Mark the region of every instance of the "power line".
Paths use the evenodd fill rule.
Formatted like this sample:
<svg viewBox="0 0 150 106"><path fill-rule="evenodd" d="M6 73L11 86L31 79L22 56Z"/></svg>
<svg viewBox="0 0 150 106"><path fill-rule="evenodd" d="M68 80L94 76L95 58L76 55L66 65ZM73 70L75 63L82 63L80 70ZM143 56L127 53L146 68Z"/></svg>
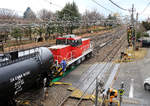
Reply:
<svg viewBox="0 0 150 106"><path fill-rule="evenodd" d="M109 0L110 2L119 8L125 11L129 11L129 10L122 7L117 4L111 0Z"/></svg>
<svg viewBox="0 0 150 106"><path fill-rule="evenodd" d="M113 14L113 11L109 10L111 9L106 8L97 2L98 1L93 0L92 1L101 7L108 11L112 12Z"/></svg>
<svg viewBox="0 0 150 106"><path fill-rule="evenodd" d="M50 5L54 5L60 8L64 8L59 5L53 3L47 0L43 0L49 3ZM73 14L75 13L69 9L65 9L67 8L63 9L65 10Z"/></svg>
<svg viewBox="0 0 150 106"><path fill-rule="evenodd" d="M150 2L149 2L140 14L142 14L146 11L150 4Z"/></svg>
<svg viewBox="0 0 150 106"><path fill-rule="evenodd" d="M98 1L92 0L94 2L98 5L105 9L106 10L111 11L109 12L114 12L112 11L111 10L106 8L97 2ZM50 3L49 4L55 5L56 6L62 8L62 7L49 1L47 0L43 0ZM74 12L68 9L64 9L66 10L72 13Z"/></svg>

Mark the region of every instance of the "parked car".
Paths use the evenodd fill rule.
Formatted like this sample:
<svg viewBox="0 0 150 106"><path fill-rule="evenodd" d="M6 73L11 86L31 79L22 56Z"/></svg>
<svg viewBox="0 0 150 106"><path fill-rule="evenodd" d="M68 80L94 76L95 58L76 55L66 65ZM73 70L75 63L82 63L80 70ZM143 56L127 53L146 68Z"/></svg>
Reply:
<svg viewBox="0 0 150 106"><path fill-rule="evenodd" d="M144 89L146 90L150 90L150 77L149 77L145 79L144 82Z"/></svg>

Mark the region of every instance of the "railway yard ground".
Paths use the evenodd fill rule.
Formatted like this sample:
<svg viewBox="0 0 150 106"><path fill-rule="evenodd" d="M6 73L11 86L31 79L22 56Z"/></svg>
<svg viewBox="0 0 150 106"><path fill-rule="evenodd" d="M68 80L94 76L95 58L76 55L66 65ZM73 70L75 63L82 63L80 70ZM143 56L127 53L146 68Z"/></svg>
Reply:
<svg viewBox="0 0 150 106"><path fill-rule="evenodd" d="M148 11L150 8L150 0L127 0L79 0L39 0L38 2L35 0L1 0L0 17L0 106L150 106L150 15Z"/></svg>
<svg viewBox="0 0 150 106"><path fill-rule="evenodd" d="M90 96L95 95L96 79L97 78L104 81L105 89L109 89L108 88L107 84L112 87L117 89L117 91L120 87L121 82L124 82L125 88L125 93L123 96L123 101L122 106L138 106L136 105L143 106L149 106L150 102L149 101L150 95L147 90L146 92L144 89L143 82L145 78L149 77L150 73L149 74L150 53L150 49L148 48L144 48L144 49L147 53L145 57L141 59L136 60L132 62L122 63L116 63L115 61L120 58L120 54L121 52L126 50L127 47L126 34L123 28L122 30L106 33L100 36L94 36L93 38L91 37L92 41L96 41L94 43L94 49L96 53L95 53L93 57L83 62L67 75L59 81L65 83L63 84L53 85L46 90L46 94L44 93L45 89L36 90L32 90L28 92L23 94L17 99L18 101L18 106L73 106L94 106L94 101ZM113 73L116 73L115 80L110 81L107 79L111 79ZM71 86L73 90L68 90ZM131 89L132 86L132 91Z"/></svg>
<svg viewBox="0 0 150 106"><path fill-rule="evenodd" d="M18 100L18 105L20 106L20 104L32 106L32 105L37 106L74 106L79 103L79 105L84 106L90 106L94 105L94 102L90 99L84 100L86 99L80 100L80 96L82 97L81 98L88 94L92 95L95 91L95 80L96 76L103 80L104 82L108 82L107 81L110 76L112 70L118 70L120 64L113 62L120 57L120 52L125 50L127 46L126 36L125 29L120 29L122 30L117 30L107 33L101 35L101 36L96 35L98 36L91 37L92 41L96 41L94 43L95 54L92 58L85 61L77 67L67 75L60 80L60 82L63 82L68 83L73 85L69 86L71 85L54 85L48 88L47 93L45 98L43 95L44 89L32 91L34 90L32 90L20 96ZM72 92L67 89L70 87L76 88L78 89L77 93L75 92L79 98L77 99L68 97L70 96ZM85 94L85 95L82 94L86 93ZM78 102L82 101L81 102L81 103Z"/></svg>

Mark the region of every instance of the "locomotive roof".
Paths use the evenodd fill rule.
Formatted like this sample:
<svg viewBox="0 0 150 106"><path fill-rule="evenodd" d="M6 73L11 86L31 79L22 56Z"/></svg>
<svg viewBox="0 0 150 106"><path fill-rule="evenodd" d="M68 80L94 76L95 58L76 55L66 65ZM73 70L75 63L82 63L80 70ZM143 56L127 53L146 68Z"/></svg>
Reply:
<svg viewBox="0 0 150 106"><path fill-rule="evenodd" d="M81 39L81 37L69 38L60 37L55 39L65 39L72 40L76 40Z"/></svg>
<svg viewBox="0 0 150 106"><path fill-rule="evenodd" d="M63 39L76 40L81 39L81 37L79 36L73 35L75 34L69 34L71 35L66 35L61 37L55 38L58 39Z"/></svg>

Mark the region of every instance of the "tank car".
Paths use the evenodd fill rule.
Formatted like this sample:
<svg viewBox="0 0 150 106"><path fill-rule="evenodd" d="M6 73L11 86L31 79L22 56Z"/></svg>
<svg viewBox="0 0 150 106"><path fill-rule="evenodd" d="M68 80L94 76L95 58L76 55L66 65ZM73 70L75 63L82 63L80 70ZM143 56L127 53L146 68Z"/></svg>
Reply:
<svg viewBox="0 0 150 106"><path fill-rule="evenodd" d="M44 84L42 83L44 78L49 78L50 70L49 70L53 63L53 56L51 52L48 48L44 47L39 47L41 48L37 48L23 51L15 51L5 54L1 54L0 65L0 106L13 105L15 105L15 103L13 100L13 98L17 97L17 96L30 88L34 85L41 86Z"/></svg>

